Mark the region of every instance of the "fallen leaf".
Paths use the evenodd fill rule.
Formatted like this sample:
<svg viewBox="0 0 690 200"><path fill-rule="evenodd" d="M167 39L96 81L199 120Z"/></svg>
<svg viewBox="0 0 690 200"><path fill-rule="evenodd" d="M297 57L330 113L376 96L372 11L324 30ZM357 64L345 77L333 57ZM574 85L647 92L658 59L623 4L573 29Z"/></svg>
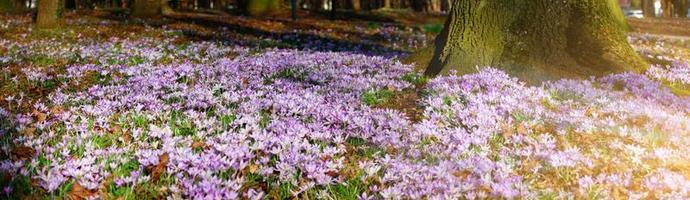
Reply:
<svg viewBox="0 0 690 200"><path fill-rule="evenodd" d="M87 189L80 185L78 181L75 183L74 183L71 189L68 194L68 199L73 200L77 200L88 199L96 193L95 191L91 191Z"/></svg>
<svg viewBox="0 0 690 200"><path fill-rule="evenodd" d="M529 134L529 130L524 123L520 123L517 127L517 133L521 135L525 135Z"/></svg>
<svg viewBox="0 0 690 200"><path fill-rule="evenodd" d="M28 136L33 136L36 130L36 128L32 127L28 127L30 128L24 128L22 131L23 135Z"/></svg>
<svg viewBox="0 0 690 200"><path fill-rule="evenodd" d="M63 113L64 110L63 109L61 106L55 106L50 109L50 113L54 114L52 115L57 115Z"/></svg>
<svg viewBox="0 0 690 200"><path fill-rule="evenodd" d="M247 78L243 77L241 79L242 86L245 87L249 85L249 80Z"/></svg>
<svg viewBox="0 0 690 200"><path fill-rule="evenodd" d="M47 117L47 114L45 114L37 110L33 110L32 114L35 118L36 117L37 122L42 122L46 121Z"/></svg>
<svg viewBox="0 0 690 200"><path fill-rule="evenodd" d="M454 176L462 179L469 177L471 174L472 173L466 170L460 170L462 171L457 171L453 173Z"/></svg>
<svg viewBox="0 0 690 200"><path fill-rule="evenodd" d="M29 147L21 146L22 147L18 147L14 148L11 152L11 155L14 160L22 160L31 158L35 155L36 151L33 148Z"/></svg>
<svg viewBox="0 0 690 200"><path fill-rule="evenodd" d="M251 165L249 165L248 168L250 173L256 173L254 172L258 171L258 166L253 164Z"/></svg>
<svg viewBox="0 0 690 200"><path fill-rule="evenodd" d="M151 181L156 182L159 180L161 175L165 172L167 165L169 161L169 155L167 152L162 154L159 157L159 163L151 169Z"/></svg>
<svg viewBox="0 0 690 200"><path fill-rule="evenodd" d="M326 172L326 174L334 178L337 177L338 177L339 173L338 175L338 172L334 171L330 171Z"/></svg>
<svg viewBox="0 0 690 200"><path fill-rule="evenodd" d="M206 147L206 144L202 141L194 141L192 144L192 149L202 149Z"/></svg>

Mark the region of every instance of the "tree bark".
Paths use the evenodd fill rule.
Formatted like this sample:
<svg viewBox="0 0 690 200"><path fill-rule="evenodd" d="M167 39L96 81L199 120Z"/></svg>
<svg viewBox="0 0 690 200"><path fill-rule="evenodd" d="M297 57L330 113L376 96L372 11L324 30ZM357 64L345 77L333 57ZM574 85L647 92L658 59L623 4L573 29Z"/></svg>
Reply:
<svg viewBox="0 0 690 200"><path fill-rule="evenodd" d="M645 17L656 17L656 14L654 4L654 0L642 0L642 7L643 13Z"/></svg>
<svg viewBox="0 0 690 200"><path fill-rule="evenodd" d="M455 0L443 31L436 39L435 48L429 48L411 57L413 61L427 57L432 57L424 74L431 76L455 71L462 74L475 72L477 67L492 66L524 79L538 81L567 77L576 78L613 72L632 71L643 71L647 65L633 50L627 42L625 33L627 26L624 18L615 0L534 0L516 1L494 0Z"/></svg>
<svg viewBox="0 0 690 200"><path fill-rule="evenodd" d="M662 12L661 16L665 18L669 18L673 16L673 0L660 0L661 4L661 8Z"/></svg>
<svg viewBox="0 0 690 200"><path fill-rule="evenodd" d="M675 13L676 17L683 18L687 18L688 12L689 7L690 9L690 2L689 4L688 0L675 0L674 3Z"/></svg>
<svg viewBox="0 0 690 200"><path fill-rule="evenodd" d="M634 9L642 9L642 0L631 0L630 3L630 7Z"/></svg>
<svg viewBox="0 0 690 200"><path fill-rule="evenodd" d="M413 3L414 10L420 12L425 12L429 13L436 12L440 12L442 4L441 0L414 0Z"/></svg>
<svg viewBox="0 0 690 200"><path fill-rule="evenodd" d="M158 0L135 0L133 6L131 16L133 18L151 19L152 18L160 18L162 14L162 2L164 1Z"/></svg>
<svg viewBox="0 0 690 200"><path fill-rule="evenodd" d="M62 17L64 9L64 0L39 0L38 5L36 23L36 27L40 29L49 29L58 28L63 25L63 17Z"/></svg>
<svg viewBox="0 0 690 200"><path fill-rule="evenodd" d="M350 6L352 10L357 11L361 10L361 0L350 0Z"/></svg>
<svg viewBox="0 0 690 200"><path fill-rule="evenodd" d="M243 2L243 6L244 10L248 15L253 16L274 16L286 13L286 11L284 6L282 0L244 0L247 2Z"/></svg>

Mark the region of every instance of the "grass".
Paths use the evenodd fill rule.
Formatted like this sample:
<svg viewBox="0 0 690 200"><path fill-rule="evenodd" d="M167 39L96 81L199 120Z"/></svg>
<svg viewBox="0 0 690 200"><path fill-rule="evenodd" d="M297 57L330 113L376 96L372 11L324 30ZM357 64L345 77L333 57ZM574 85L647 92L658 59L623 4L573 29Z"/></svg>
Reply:
<svg viewBox="0 0 690 200"><path fill-rule="evenodd" d="M178 111L173 111L175 112L171 112L170 117L169 125L173 133L173 136L193 136L195 135L197 131L192 121L190 120L180 112Z"/></svg>
<svg viewBox="0 0 690 200"><path fill-rule="evenodd" d="M370 90L364 93L363 93L361 97L363 102L367 105L372 106L377 106L382 105L388 102L393 98L395 94L392 90L386 89L380 89L378 90Z"/></svg>
<svg viewBox="0 0 690 200"><path fill-rule="evenodd" d="M439 34L443 30L444 26L443 24L431 23L427 24L425 24L421 27L424 32L426 33L435 34Z"/></svg>
<svg viewBox="0 0 690 200"><path fill-rule="evenodd" d="M350 137L345 141L351 146L352 146L358 156L369 159L373 159L373 158L378 156L382 156L386 153L385 149L369 144L366 140L359 138L354 137Z"/></svg>
<svg viewBox="0 0 690 200"><path fill-rule="evenodd" d="M429 78L423 75L416 73L412 72L412 73L405 74L402 78L403 80L408 82L414 85L419 86L425 85L429 80Z"/></svg>
<svg viewBox="0 0 690 200"><path fill-rule="evenodd" d="M288 68L290 69L285 69L277 72L273 74L270 76L264 78L264 84L268 85L273 83L275 79L286 79L288 80L302 82L307 80L307 78L308 74L306 72L298 70L299 69Z"/></svg>

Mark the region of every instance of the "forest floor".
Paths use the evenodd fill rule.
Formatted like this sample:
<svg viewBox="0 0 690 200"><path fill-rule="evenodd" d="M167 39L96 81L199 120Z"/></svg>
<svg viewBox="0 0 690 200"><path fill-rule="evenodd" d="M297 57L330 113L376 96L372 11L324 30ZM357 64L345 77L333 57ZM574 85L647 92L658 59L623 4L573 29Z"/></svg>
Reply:
<svg viewBox="0 0 690 200"><path fill-rule="evenodd" d="M156 199L162 197L198 199L290 199L468 198L509 198L548 199L572 197L594 199L628 198L635 199L661 198L690 199L690 42L682 37L659 36L655 31L637 31L628 38L633 47L654 65L644 74L613 74L584 80L558 80L531 87L498 70L486 68L475 74L432 78L423 77L410 65L400 63L399 58L432 43L434 35L440 31L442 18L399 17L402 13L376 13L353 20L328 20L327 14L303 16L297 21L179 13L166 19L144 23L105 13L68 13L66 28L52 31L31 30L30 16L0 16L0 196L14 199L49 198ZM399 20L386 20L390 14Z"/></svg>

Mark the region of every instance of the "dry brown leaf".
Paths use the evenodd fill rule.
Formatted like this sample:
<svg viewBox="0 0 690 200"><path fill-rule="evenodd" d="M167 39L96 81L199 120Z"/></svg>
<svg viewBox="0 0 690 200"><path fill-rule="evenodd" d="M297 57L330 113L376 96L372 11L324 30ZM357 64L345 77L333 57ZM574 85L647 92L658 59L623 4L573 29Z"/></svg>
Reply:
<svg viewBox="0 0 690 200"><path fill-rule="evenodd" d="M73 200L78 200L87 199L92 196L96 193L95 191L91 191L85 188L78 183L80 182L75 182L77 183L74 183L71 189L68 194L68 199Z"/></svg>
<svg viewBox="0 0 690 200"><path fill-rule="evenodd" d="M517 126L517 130L516 130L518 134L522 135L526 135L529 134L529 130L524 123L522 123Z"/></svg>
<svg viewBox="0 0 690 200"><path fill-rule="evenodd" d="M326 175L333 177L334 177L334 178L339 176L339 173L335 171L329 171L325 173L327 174Z"/></svg>
<svg viewBox="0 0 690 200"><path fill-rule="evenodd" d="M151 181L156 182L160 179L160 177L165 171L167 165L169 161L169 155L167 152L162 154L159 157L159 161L158 165L154 166L151 170Z"/></svg>
<svg viewBox="0 0 690 200"><path fill-rule="evenodd" d="M62 107L60 106L55 106L50 109L50 113L54 114L52 115L57 115L62 113L64 111Z"/></svg>
<svg viewBox="0 0 690 200"><path fill-rule="evenodd" d="M28 136L33 136L35 134L36 128L32 127L27 127L29 128L24 128L22 131L23 135Z"/></svg>
<svg viewBox="0 0 690 200"><path fill-rule="evenodd" d="M12 150L11 153L13 159L16 160L22 160L31 158L35 155L36 151L32 148L30 147L20 146L22 147L17 147Z"/></svg>
<svg viewBox="0 0 690 200"><path fill-rule="evenodd" d="M202 141L194 141L192 144L192 149L201 149L206 148L206 144Z"/></svg>
<svg viewBox="0 0 690 200"><path fill-rule="evenodd" d="M253 164L249 165L248 168L250 173L256 173L254 172L258 171L258 166Z"/></svg>
<svg viewBox="0 0 690 200"><path fill-rule="evenodd" d="M41 112L37 110L33 110L32 113L33 116L36 117L37 122L42 122L46 121L47 117L47 114Z"/></svg>
<svg viewBox="0 0 690 200"><path fill-rule="evenodd" d="M457 171L453 173L454 176L462 179L469 177L471 174L472 173L466 170L461 170L463 171Z"/></svg>

